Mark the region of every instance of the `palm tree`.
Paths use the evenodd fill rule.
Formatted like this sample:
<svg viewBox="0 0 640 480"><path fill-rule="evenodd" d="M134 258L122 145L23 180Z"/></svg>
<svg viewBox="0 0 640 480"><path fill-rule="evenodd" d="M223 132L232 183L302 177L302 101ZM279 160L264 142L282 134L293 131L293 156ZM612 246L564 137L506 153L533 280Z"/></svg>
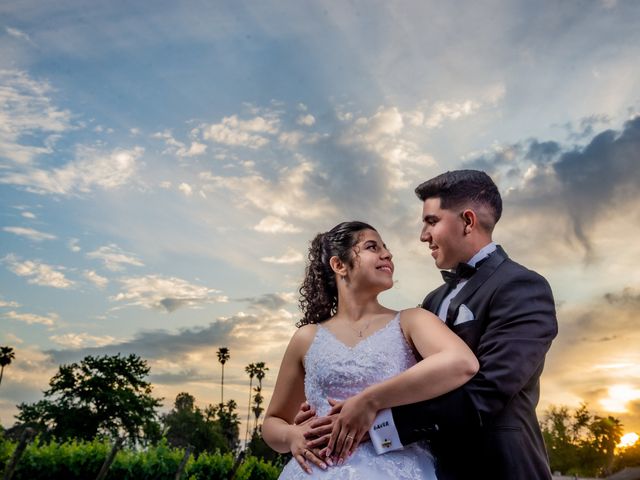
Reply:
<svg viewBox="0 0 640 480"><path fill-rule="evenodd" d="M253 379L257 372L256 369L256 365L253 363L251 363L245 367L245 372L250 376L249 397L248 408L246 429L245 436L245 445L247 445L249 428L251 408L252 384Z"/></svg>
<svg viewBox="0 0 640 480"><path fill-rule="evenodd" d="M12 347L6 346L2 346L0 349L0 385L1 383L5 366L9 365L15 357L15 354Z"/></svg>
<svg viewBox="0 0 640 480"><path fill-rule="evenodd" d="M262 382L269 368L265 366L265 362L259 362L255 364L256 373L255 374L259 384L259 385L261 389Z"/></svg>
<svg viewBox="0 0 640 480"><path fill-rule="evenodd" d="M222 366L221 389L221 404L224 404L223 398L224 376L224 364L228 361L230 357L230 353L228 347L220 347L217 352L218 361L220 362Z"/></svg>
<svg viewBox="0 0 640 480"><path fill-rule="evenodd" d="M258 381L258 384L255 388L254 405L253 409L255 417L254 432L257 431L259 417L264 409L260 406L264 400L264 397L261 395L262 381L266 374L269 368L265 366L265 362L259 362L255 364L255 375Z"/></svg>

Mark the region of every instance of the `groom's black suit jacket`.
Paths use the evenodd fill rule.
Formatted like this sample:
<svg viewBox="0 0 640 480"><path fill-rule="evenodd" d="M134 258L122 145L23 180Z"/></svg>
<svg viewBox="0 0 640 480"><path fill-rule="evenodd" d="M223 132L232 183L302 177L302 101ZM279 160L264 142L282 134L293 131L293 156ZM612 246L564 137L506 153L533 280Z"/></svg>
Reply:
<svg viewBox="0 0 640 480"><path fill-rule="evenodd" d="M426 439L435 455L439 480L551 480L546 451L535 412L539 397L539 378L543 370L545 355L558 331L553 296L547 281L539 275L510 260L499 246L450 302L446 323L476 354L480 364L479 372L466 384L455 391L432 400L393 409L393 417L403 444ZM447 286L443 285L428 295L421 306L435 314L448 291ZM465 305L476 319L454 325L461 305Z"/></svg>

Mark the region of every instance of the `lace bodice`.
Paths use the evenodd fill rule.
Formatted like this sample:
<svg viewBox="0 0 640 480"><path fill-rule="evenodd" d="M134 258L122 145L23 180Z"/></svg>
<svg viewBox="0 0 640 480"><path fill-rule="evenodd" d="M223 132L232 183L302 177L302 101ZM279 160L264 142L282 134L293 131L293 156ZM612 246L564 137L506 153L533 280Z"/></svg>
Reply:
<svg viewBox="0 0 640 480"><path fill-rule="evenodd" d="M305 373L305 393L307 400L320 416L327 414L330 409L327 399L343 400L357 394L369 385L376 384L405 370L417 362L402 332L398 313L388 324L362 340L353 347L349 347L336 338L325 326L319 325L314 339L304 358Z"/></svg>
<svg viewBox="0 0 640 480"><path fill-rule="evenodd" d="M320 416L327 414L330 409L327 398L343 400L358 393L368 386L380 382L405 370L416 363L413 353L406 341L400 325L399 312L386 326L365 338L352 348L339 341L326 327L318 325L316 334L304 358L305 374L305 394L308 401ZM343 465L330 467L324 471L313 466L312 476L305 473L294 458L286 465L280 477L281 480L386 480L390 479L407 480L436 480L432 456L422 445L415 443L383 455L377 455L371 443L366 441L358 446L355 452Z"/></svg>

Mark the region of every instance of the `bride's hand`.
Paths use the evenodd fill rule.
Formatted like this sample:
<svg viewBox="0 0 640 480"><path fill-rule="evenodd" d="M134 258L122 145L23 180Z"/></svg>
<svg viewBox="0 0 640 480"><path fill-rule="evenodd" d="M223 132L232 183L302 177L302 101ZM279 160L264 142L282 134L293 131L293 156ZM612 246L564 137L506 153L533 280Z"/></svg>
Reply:
<svg viewBox="0 0 640 480"><path fill-rule="evenodd" d="M289 447L292 454L301 467L306 473L311 474L312 472L310 464L314 464L323 470L327 469L327 464L321 459L321 455L317 449L308 448L306 444L307 442L304 436L304 431L306 427L303 425L292 425L291 428L290 439L290 443Z"/></svg>
<svg viewBox="0 0 640 480"><path fill-rule="evenodd" d="M359 444L367 434L373 423L377 413L377 408L367 398L363 391L362 393L350 398L345 401L334 406L329 415L339 412L338 416L334 423L330 439L327 448L326 457L331 456L341 464L347 457L353 453Z"/></svg>

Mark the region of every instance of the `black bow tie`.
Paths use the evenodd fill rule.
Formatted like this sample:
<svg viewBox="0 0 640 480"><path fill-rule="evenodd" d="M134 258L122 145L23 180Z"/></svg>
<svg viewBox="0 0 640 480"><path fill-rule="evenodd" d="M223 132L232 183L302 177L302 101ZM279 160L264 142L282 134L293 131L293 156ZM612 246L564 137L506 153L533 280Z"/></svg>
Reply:
<svg viewBox="0 0 640 480"><path fill-rule="evenodd" d="M470 278L477 270L477 268L466 263L459 263L454 272L445 270L441 271L442 276L444 281L448 284L450 288L455 288L461 280Z"/></svg>

